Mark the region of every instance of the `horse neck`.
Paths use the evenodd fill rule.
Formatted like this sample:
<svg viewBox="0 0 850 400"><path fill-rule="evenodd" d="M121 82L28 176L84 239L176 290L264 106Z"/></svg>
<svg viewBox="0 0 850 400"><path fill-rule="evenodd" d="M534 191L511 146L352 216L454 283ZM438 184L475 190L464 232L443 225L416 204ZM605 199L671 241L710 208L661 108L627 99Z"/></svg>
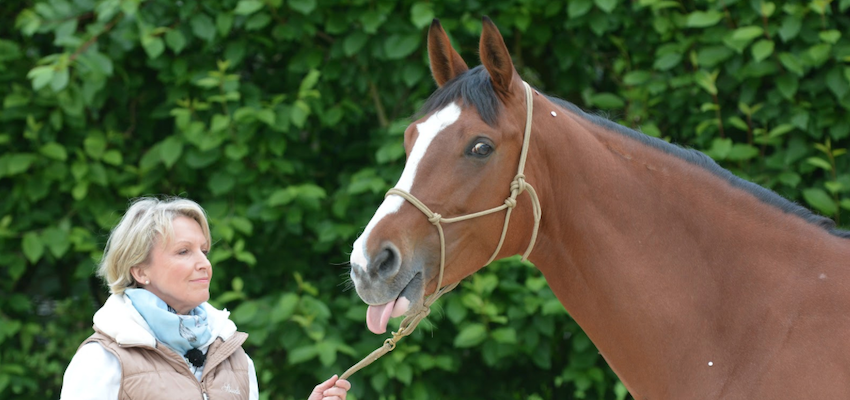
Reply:
<svg viewBox="0 0 850 400"><path fill-rule="evenodd" d="M824 249L823 243L836 239L821 229L760 200L705 169L619 133L610 131L566 110L558 108L557 117L536 116L534 144L527 175L540 194L544 212L539 239L530 259L543 273L554 292L633 393L672 393L670 387L644 387L652 383L677 381L686 386L690 375L700 375L697 369L732 361L734 353L754 339L746 332L783 327L753 316L786 308L791 313L797 300L789 296L801 275L847 274L832 266L844 265L826 250L814 255L812 249ZM533 183L533 177L555 177L545 185ZM811 265L822 265L822 271L812 271ZM848 257L847 246L842 246L843 257Z"/></svg>

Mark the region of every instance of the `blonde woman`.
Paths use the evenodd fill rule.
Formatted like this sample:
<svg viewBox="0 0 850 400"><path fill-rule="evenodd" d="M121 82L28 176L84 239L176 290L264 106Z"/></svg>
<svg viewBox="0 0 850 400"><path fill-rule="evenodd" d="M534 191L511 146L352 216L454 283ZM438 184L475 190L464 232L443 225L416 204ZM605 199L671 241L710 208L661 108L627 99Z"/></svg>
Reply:
<svg viewBox="0 0 850 400"><path fill-rule="evenodd" d="M110 288L111 296L93 318L95 333L82 343L65 373L61 395L62 400L87 399L258 399L258 387L254 363L241 347L248 335L237 331L226 310L217 310L209 304L209 283L214 271L207 257L212 242L205 212L195 201L179 198L164 199L142 198L134 202L109 237L98 272ZM308 400L344 400L351 384L334 376L315 387Z"/></svg>

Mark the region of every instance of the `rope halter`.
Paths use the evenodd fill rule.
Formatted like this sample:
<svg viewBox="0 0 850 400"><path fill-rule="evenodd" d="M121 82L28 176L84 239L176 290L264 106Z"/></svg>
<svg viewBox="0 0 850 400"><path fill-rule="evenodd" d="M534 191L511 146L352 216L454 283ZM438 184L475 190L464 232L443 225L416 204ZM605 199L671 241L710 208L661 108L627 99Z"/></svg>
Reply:
<svg viewBox="0 0 850 400"><path fill-rule="evenodd" d="M457 217L445 218L429 209L424 203L408 192L397 188L390 189L384 196L397 195L408 201L425 215L430 223L436 226L440 240L440 267L437 286L438 289L424 300L422 305L416 306L401 322L398 331L392 332L392 337L385 340L384 345L350 368L341 375L339 379L346 379L354 373L373 362L395 348L397 341L413 332L420 321L430 314L430 306L444 294L454 289L460 283L458 282L442 287L445 264L446 245L442 224L463 221L506 210L505 220L498 244L492 255L484 265L491 263L499 254L506 236L512 212L517 204L517 198L522 192L527 192L532 201L534 220L533 232L528 246L522 257L523 262L527 259L533 248L536 241L541 215L541 208L537 194L533 187L525 181L524 169L529 146L533 111L533 101L531 87L523 81L526 96L527 114L523 141L517 173L510 184L510 195L502 205L486 210Z"/></svg>

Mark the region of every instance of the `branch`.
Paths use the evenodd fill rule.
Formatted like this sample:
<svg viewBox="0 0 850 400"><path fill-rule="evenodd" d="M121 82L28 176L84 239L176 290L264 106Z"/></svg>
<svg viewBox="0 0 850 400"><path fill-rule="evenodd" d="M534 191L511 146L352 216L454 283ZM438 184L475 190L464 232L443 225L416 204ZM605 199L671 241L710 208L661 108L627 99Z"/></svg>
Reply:
<svg viewBox="0 0 850 400"><path fill-rule="evenodd" d="M102 31L93 36L79 47L71 56L68 61L70 63L74 61L81 54L87 50L90 46L96 42L100 36L106 33L112 29L123 16L123 14L120 14L111 21L106 25Z"/></svg>

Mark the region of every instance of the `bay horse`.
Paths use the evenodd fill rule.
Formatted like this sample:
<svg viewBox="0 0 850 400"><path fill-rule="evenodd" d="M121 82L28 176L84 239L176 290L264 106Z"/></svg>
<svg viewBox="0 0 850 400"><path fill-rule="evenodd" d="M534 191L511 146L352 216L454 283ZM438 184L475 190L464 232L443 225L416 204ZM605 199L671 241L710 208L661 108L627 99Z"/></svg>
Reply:
<svg viewBox="0 0 850 400"><path fill-rule="evenodd" d="M441 287L458 282L492 261L531 250L529 257L573 318L587 334L635 399L850 399L850 232L769 190L734 176L702 153L673 145L585 112L570 103L529 90L518 74L498 28L485 16L479 47L481 66L469 69L436 19L427 34L430 67L438 88L425 103L420 118L405 130L406 164L396 187L390 191L353 247L350 276L361 299L370 305L366 324L374 333L384 332L389 318L408 313ZM504 204L507 210L441 226L441 216L469 215ZM517 187L516 182L536 188L536 195ZM500 235L511 211L514 216L504 236ZM513 204L505 200L512 193L521 192Z"/></svg>

